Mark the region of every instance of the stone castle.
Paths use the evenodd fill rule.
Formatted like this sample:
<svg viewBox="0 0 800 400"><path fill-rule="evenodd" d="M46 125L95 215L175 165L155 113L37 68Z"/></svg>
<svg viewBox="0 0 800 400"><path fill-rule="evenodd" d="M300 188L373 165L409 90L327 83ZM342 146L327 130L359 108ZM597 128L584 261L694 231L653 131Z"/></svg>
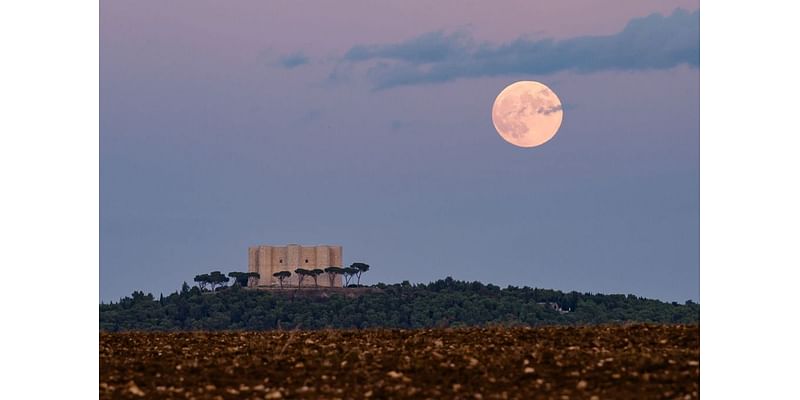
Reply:
<svg viewBox="0 0 800 400"><path fill-rule="evenodd" d="M342 246L332 245L303 246L295 244L284 246L261 245L248 247L248 272L257 272L260 276L259 280L254 280L250 286L256 286L279 287L279 281L273 274L280 271L288 271L292 273L290 277L284 280L284 286L298 286L298 275L294 272L298 267L310 270L318 268L323 269L330 267L342 267ZM328 275L321 275L318 279L318 286L331 287ZM314 286L314 280L308 276L303 282L303 287ZM342 275L337 275L334 281L334 287L342 287Z"/></svg>

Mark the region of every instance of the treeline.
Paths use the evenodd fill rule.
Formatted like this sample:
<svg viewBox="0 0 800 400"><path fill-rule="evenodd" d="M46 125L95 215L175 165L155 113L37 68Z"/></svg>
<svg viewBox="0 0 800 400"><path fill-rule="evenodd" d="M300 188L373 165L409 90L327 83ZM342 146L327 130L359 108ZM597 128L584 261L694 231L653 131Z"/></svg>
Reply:
<svg viewBox="0 0 800 400"><path fill-rule="evenodd" d="M236 285L214 293L204 292L185 283L179 292L157 297L138 291L116 303L100 304L100 329L104 331L147 330L251 330L275 329L368 328L372 327L401 328L450 327L496 324L510 325L587 324L637 322L668 323L699 323L700 305L689 300L684 304L670 303L628 295L606 295L512 286L503 289L491 284L459 281L448 278L427 284L378 284L371 287L379 288L353 297L333 293L328 297L296 295L244 289Z"/></svg>
<svg viewBox="0 0 800 400"><path fill-rule="evenodd" d="M323 274L327 275L331 287L333 287L336 277L339 275L343 276L345 283L345 287L350 286L350 282L354 276L357 280L355 287L360 286L360 279L363 273L369 271L370 265L361 262L357 262L348 267L344 268L332 266L322 269L323 268L310 269L298 268L293 271L298 276L298 284L294 287L302 287L305 278L310 277L313 281L315 287L319 288L318 279ZM233 281L233 285L242 287L253 286L261 277L259 273L255 272L231 272L226 275L218 271L213 271L209 273L196 275L194 279L201 291L209 290L214 291L227 288L227 283ZM284 282L291 277L292 271L284 270L273 273L272 276L278 279L280 288L284 288Z"/></svg>

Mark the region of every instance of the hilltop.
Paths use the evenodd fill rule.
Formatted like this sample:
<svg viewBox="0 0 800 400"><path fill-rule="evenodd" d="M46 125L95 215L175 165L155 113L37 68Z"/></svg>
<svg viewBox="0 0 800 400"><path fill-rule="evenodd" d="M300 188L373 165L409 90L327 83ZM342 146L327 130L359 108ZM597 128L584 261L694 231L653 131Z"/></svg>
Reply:
<svg viewBox="0 0 800 400"><path fill-rule="evenodd" d="M512 286L501 288L495 285L454 280L450 277L427 284L411 284L407 282L396 284L379 284L359 289L359 295L348 295L350 288L324 291L320 289L319 295L310 295L311 290L304 289L305 295L292 295L290 289L283 292L251 290L235 286L213 293L203 292L197 287L190 287L184 283L182 289L167 296L155 296L138 291L116 303L100 304L100 331L152 330L235 330L353 328L417 328L504 325L519 326L596 324L641 322L699 324L700 304L689 301L683 304L662 302L633 295L566 292L555 290Z"/></svg>

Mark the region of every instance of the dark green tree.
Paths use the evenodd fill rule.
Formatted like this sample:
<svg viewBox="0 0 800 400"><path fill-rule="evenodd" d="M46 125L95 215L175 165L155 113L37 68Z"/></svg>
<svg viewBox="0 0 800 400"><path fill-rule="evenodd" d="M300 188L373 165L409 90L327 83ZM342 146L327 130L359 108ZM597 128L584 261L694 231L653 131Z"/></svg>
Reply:
<svg viewBox="0 0 800 400"><path fill-rule="evenodd" d="M255 285L255 284L260 278L260 274L257 272L248 272L247 275L247 286L248 286Z"/></svg>
<svg viewBox="0 0 800 400"><path fill-rule="evenodd" d="M358 269L350 267L347 267L343 269L343 273L345 277L345 287L349 286L349 283L352 278L352 277L358 273Z"/></svg>
<svg viewBox="0 0 800 400"><path fill-rule="evenodd" d="M280 271L273 273L273 276L277 278L279 280L279 284L282 290L283 286L283 283L285 279L291 276L291 272L289 271Z"/></svg>
<svg viewBox="0 0 800 400"><path fill-rule="evenodd" d="M316 287L318 288L318 277L324 273L324 270L318 268L310 271L309 271L311 276L313 279Z"/></svg>
<svg viewBox="0 0 800 400"><path fill-rule="evenodd" d="M212 271L209 275L209 282L211 285L211 290L214 291L218 287L230 281L230 279L219 271Z"/></svg>
<svg viewBox="0 0 800 400"><path fill-rule="evenodd" d="M244 286L248 285L247 284L247 273L243 272L229 272L227 276L233 279L233 285Z"/></svg>
<svg viewBox="0 0 800 400"><path fill-rule="evenodd" d="M199 274L201 275L196 275L194 278L194 282L198 282L197 283L201 290L205 290L206 289L206 285L211 283L211 279L209 275L210 274Z"/></svg>
<svg viewBox="0 0 800 400"><path fill-rule="evenodd" d="M245 287L249 285L252 279L259 279L261 275L256 272L231 272L227 275L234 280L234 285Z"/></svg>
<svg viewBox="0 0 800 400"><path fill-rule="evenodd" d="M298 287L301 287L303 282L306 277L310 275L310 271L306 269L301 268L297 268L294 272L298 275Z"/></svg>
<svg viewBox="0 0 800 400"><path fill-rule="evenodd" d="M370 268L369 264L357 262L350 265L351 268L355 268L357 271L356 275L357 279L357 285L361 286L360 285L360 278L362 274L362 273L367 272Z"/></svg>
<svg viewBox="0 0 800 400"><path fill-rule="evenodd" d="M335 280L336 276L344 273L344 269L340 267L329 267L324 269L324 271L328 276L330 284L330 287L334 287Z"/></svg>

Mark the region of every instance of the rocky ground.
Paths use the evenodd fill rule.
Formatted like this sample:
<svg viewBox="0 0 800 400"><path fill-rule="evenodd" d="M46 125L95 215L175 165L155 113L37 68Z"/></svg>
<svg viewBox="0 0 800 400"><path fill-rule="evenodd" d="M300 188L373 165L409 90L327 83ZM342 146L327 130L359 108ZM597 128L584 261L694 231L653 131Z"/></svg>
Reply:
<svg viewBox="0 0 800 400"><path fill-rule="evenodd" d="M261 399L299 398L314 399L408 398L453 399L694 399L699 397L699 325L633 325L629 326L434 329L420 330L349 330L194 333L100 333L100 398Z"/></svg>

